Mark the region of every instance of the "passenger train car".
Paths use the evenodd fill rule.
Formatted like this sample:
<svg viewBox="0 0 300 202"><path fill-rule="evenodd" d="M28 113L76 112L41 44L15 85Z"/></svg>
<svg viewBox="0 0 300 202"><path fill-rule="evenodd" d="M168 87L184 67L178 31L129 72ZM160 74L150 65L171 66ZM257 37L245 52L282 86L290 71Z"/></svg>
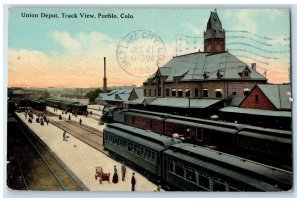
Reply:
<svg viewBox="0 0 300 202"><path fill-rule="evenodd" d="M187 143L183 143L177 139L152 132L117 123L107 125L104 131L103 146L114 156L119 157L131 164L157 177L163 185L171 190L200 191L286 191L292 189L292 173L285 170L276 168L232 155L207 148Z"/></svg>
<svg viewBox="0 0 300 202"><path fill-rule="evenodd" d="M116 115L112 113L113 122L123 123L127 125L151 131L171 137L178 136L185 142L207 147L220 151L247 158L277 167L283 168L289 170L292 168L292 136L291 131L265 128L239 124L195 118L173 115L169 114L130 109L128 110L118 111L118 116L123 115L123 119L115 119Z"/></svg>
<svg viewBox="0 0 300 202"><path fill-rule="evenodd" d="M72 112L77 114L79 115L83 115L87 114L87 105L83 105L78 102L73 101L69 100L62 99L56 98L50 98L46 99L46 104L51 107L57 108L63 110L67 110L68 112Z"/></svg>
<svg viewBox="0 0 300 202"><path fill-rule="evenodd" d="M22 99L21 101L20 99L19 106L22 107L31 107L40 111L45 111L46 109L46 103L42 100L25 99Z"/></svg>

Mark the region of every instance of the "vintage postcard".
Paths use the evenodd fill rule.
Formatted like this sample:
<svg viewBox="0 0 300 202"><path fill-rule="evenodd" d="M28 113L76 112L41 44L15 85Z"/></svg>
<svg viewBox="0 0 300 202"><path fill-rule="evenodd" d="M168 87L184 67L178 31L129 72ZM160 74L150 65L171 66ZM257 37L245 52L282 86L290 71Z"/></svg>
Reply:
<svg viewBox="0 0 300 202"><path fill-rule="evenodd" d="M8 12L8 45L7 152L6 181L8 190L55 191L79 191L158 192L181 191L212 192L290 192L294 190L292 121L291 26L291 11L290 7L264 8L174 8L165 8L52 7L9 7Z"/></svg>

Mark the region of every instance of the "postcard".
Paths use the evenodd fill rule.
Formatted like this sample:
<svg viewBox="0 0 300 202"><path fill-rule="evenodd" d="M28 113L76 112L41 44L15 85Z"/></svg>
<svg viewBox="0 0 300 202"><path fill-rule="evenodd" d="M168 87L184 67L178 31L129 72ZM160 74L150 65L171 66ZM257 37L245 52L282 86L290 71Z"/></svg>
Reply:
<svg viewBox="0 0 300 202"><path fill-rule="evenodd" d="M10 7L8 11L8 78L7 151L6 182L8 191L24 190L39 191L147 192L185 191L190 192L292 192L294 188L292 119L291 18L290 7L264 8L244 8L158 7L114 8L94 7Z"/></svg>

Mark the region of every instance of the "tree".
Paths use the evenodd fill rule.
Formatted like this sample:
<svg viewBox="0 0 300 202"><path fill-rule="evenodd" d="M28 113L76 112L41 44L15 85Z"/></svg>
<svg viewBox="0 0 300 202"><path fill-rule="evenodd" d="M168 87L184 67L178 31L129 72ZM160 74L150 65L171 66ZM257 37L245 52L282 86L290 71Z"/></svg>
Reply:
<svg viewBox="0 0 300 202"><path fill-rule="evenodd" d="M88 93L85 95L89 98L90 102L94 102L98 95L103 92L99 87L98 89L97 89L93 91L88 92Z"/></svg>

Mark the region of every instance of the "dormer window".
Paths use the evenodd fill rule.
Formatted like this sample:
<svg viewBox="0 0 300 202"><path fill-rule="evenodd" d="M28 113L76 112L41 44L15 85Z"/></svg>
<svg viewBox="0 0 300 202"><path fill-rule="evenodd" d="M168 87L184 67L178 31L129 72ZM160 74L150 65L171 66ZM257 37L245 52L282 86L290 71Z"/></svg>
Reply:
<svg viewBox="0 0 300 202"><path fill-rule="evenodd" d="M249 72L247 71L245 71L244 74L245 77L249 77Z"/></svg>
<svg viewBox="0 0 300 202"><path fill-rule="evenodd" d="M203 75L204 79L208 79L209 77L207 73L205 71Z"/></svg>
<svg viewBox="0 0 300 202"><path fill-rule="evenodd" d="M217 78L220 79L224 76L220 73L219 69L217 73Z"/></svg>

